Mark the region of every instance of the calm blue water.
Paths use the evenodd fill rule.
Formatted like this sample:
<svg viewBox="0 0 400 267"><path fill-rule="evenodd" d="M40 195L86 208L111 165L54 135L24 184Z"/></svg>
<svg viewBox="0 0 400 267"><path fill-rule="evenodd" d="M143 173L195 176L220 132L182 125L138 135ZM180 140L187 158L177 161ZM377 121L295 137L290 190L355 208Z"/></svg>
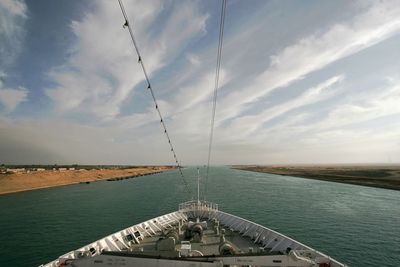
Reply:
<svg viewBox="0 0 400 267"><path fill-rule="evenodd" d="M261 224L294 238L351 266L381 266L394 267L400 265L400 192L396 191L297 178L233 170L226 167L217 167L210 170L208 200L219 203L221 209ZM60 255L116 231L156 216L176 210L178 203L188 200L175 170L166 173L115 182L101 182L48 189L0 196L0 266L34 266L51 261ZM189 168L184 171L194 189L196 180L196 168Z"/></svg>

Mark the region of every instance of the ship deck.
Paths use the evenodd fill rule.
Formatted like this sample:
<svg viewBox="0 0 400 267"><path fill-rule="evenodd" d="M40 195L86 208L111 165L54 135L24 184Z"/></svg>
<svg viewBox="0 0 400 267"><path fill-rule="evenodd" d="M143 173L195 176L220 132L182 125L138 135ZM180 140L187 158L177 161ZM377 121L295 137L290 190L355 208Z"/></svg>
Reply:
<svg viewBox="0 0 400 267"><path fill-rule="evenodd" d="M180 205L179 210L175 212L157 217L142 223L127 228L78 249L70 252L43 266L48 267L71 266L181 266L231 266L291 266L295 267L308 266L341 267L345 265L297 241L270 229L239 217L218 210L218 206L212 203L201 201L190 201Z"/></svg>
<svg viewBox="0 0 400 267"><path fill-rule="evenodd" d="M197 242L192 239L185 237L185 232L181 231L178 242L176 242L173 250L161 250L157 249L157 245L165 236L165 234L161 233L144 239L140 244L135 244L123 251L126 252L131 252L136 255L160 256L169 258L178 257L182 246L180 241L186 241L190 242L191 250L201 252L202 255L196 255L200 256L220 255L219 247L221 243L221 233L216 233L225 231L224 236L226 241L233 245L235 251L239 254L256 254L260 253L264 255L271 254L280 254L277 252L272 252L262 247L262 244L255 244L251 238L241 235L237 232L230 230L228 227L220 226L214 221L207 220L202 222L208 224L203 231L202 239ZM179 232L178 226L167 229L170 230L175 230ZM188 222L196 223L196 218L191 218ZM218 226L219 230L215 230ZM187 225L183 225L184 228Z"/></svg>

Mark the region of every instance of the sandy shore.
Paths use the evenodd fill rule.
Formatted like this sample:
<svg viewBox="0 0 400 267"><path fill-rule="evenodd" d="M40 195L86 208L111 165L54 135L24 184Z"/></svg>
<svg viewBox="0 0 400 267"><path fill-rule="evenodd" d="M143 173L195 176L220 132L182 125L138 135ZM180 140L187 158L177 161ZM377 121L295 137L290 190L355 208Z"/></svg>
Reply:
<svg viewBox="0 0 400 267"><path fill-rule="evenodd" d="M282 175L329 181L335 182L355 184L359 185L384 188L398 190L400 190L400 166L398 165L393 166L379 165L374 166L370 165L360 166L346 166L328 165L326 166L234 166L233 168L242 170L260 172Z"/></svg>
<svg viewBox="0 0 400 267"><path fill-rule="evenodd" d="M0 174L0 194L6 194L52 187L59 186L82 183L99 181L102 180L117 180L117 178L128 177L132 177L155 173L156 173L173 169L173 167L159 167L155 168L151 167L138 167L136 168L123 169L81 170L53 171L52 170L26 173Z"/></svg>

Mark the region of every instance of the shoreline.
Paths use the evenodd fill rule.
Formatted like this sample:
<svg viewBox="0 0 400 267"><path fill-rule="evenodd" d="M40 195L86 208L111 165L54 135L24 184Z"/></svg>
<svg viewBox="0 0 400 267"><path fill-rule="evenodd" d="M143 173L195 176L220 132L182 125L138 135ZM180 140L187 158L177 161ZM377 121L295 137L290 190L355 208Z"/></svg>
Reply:
<svg viewBox="0 0 400 267"><path fill-rule="evenodd" d="M17 193L56 187L79 184L87 184L99 181L116 181L160 173L165 171L174 170L174 167L164 166L158 167L141 167L122 169L113 169L91 170L79 171L75 170L57 171L48 170L39 172L24 173L4 174L0 175L0 196Z"/></svg>
<svg viewBox="0 0 400 267"><path fill-rule="evenodd" d="M312 166L291 166L287 165L271 166L251 165L253 166L232 166L233 169L278 175L296 177L317 180L364 186L394 190L400 191L400 165L390 166L347 166L349 165L341 166L336 165Z"/></svg>

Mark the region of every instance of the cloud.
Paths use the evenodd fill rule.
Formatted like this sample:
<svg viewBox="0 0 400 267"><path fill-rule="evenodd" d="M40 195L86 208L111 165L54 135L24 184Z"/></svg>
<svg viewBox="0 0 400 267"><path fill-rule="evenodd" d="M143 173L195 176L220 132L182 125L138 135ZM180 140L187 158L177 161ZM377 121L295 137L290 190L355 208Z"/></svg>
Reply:
<svg viewBox="0 0 400 267"><path fill-rule="evenodd" d="M187 53L186 55L186 59L191 63L189 64L195 65L199 65L201 62L200 58L198 58L200 57L196 55L191 53Z"/></svg>
<svg viewBox="0 0 400 267"><path fill-rule="evenodd" d="M227 84L221 85L217 108L217 122L215 149L220 157L224 159L220 163L236 160L244 154L243 149L250 149L254 155L248 158L259 159L266 153L277 159L285 160L283 156L284 152L291 151L290 147L305 147L296 135L303 133L308 129L311 137L320 130L313 123L302 125L292 126L308 119L309 115L300 114L291 116L292 121L283 126L284 122L288 122L285 114L302 107L324 101L338 93L337 89L344 81L344 74L334 76L324 81L319 82L294 99L286 99L282 104L268 108L258 101L261 97L265 97L280 88L290 91L290 86L299 80L307 78L310 73L318 71L339 60L357 53L385 40L398 33L400 29L399 18L400 8L392 2L375 2L347 21L339 22L327 28L326 32L316 32L306 35L295 42L282 49L272 57L270 65L258 75L248 78L242 77L240 73L232 73L231 69L237 64L242 64L251 68L251 62L234 61L243 57L238 56L241 38L232 38L237 43L233 44L226 40L230 47L235 47L236 51L230 51L234 56L228 60L229 64L223 65L229 77ZM202 58L200 62L191 59L191 55L186 55L192 67L184 72L186 82L191 82L191 86L184 86L172 92L177 96L167 102L161 102L164 113L169 115L174 114L168 124L173 132L173 137L179 137L179 143L194 147L193 143L206 145L210 115L210 107L206 101L210 100L212 84L212 74L208 73L206 67L210 68L209 49L202 54L198 55L193 59ZM277 127L263 129L263 124L278 117L282 118ZM246 115L247 111L251 106L260 111L255 115ZM251 40L255 42L262 36L252 36ZM296 154L297 159L303 159L300 155ZM315 142L314 148L319 151ZM198 152L202 153L201 146ZM319 113L316 108L314 112Z"/></svg>
<svg viewBox="0 0 400 267"><path fill-rule="evenodd" d="M346 16L333 16L322 22L323 26L308 25L310 20L302 21L299 15L278 21L291 24L298 22L300 30L295 32L285 31L275 39L268 34L279 30L264 30L275 23L276 15L259 9L251 20L246 17L239 18L240 28L233 27L227 20L222 66L213 154L213 164L276 163L310 162L317 163L345 161L378 161L388 153L400 161L399 139L400 125L388 117L398 115L398 80L393 78L384 86L373 77L370 84L379 84L367 92L360 82L366 78L356 77L352 68L359 62L351 56L363 51L360 62L372 62L361 67L374 71L374 62L367 49L400 33L400 7L396 2L376 1L350 10ZM56 112L45 115L43 120L0 120L0 150L8 153L0 153L0 160L31 164L34 154L40 155L37 163L57 162L61 163L124 164L157 164L174 163L148 91L127 30L122 28L123 20L118 5L112 1L96 1L81 17L68 26L75 37L64 57L64 63L48 71L47 78L54 85L44 89ZM207 13L208 3L200 1L179 2L157 1L126 1L125 5L160 107L179 158L183 164L198 164L206 161L218 33L212 28L217 26ZM7 89L0 86L0 90L9 90L7 104L1 103L10 112L28 97L26 89ZM353 63L336 69L327 66L347 57ZM368 123L375 119L389 120L385 127L375 127ZM236 9L226 15L239 14ZM233 2L230 8L238 8ZM388 68L398 68L398 64Z"/></svg>
<svg viewBox="0 0 400 267"><path fill-rule="evenodd" d="M27 9L26 5L23 1L15 0L16 1L8 0L0 1L0 102L4 108L5 113L9 113L15 110L20 103L27 100L27 89L22 87L14 88L7 88L5 85L5 81L7 77L7 70L14 62L16 58L21 51L25 33L24 27L27 17Z"/></svg>
<svg viewBox="0 0 400 267"><path fill-rule="evenodd" d="M400 79L399 79L393 77L388 80L386 85L376 88L370 92L366 92L364 91L347 96L346 102L339 104L329 112L327 118L316 125L320 129L332 129L360 123L396 114L400 115L400 107L398 103L400 102Z"/></svg>
<svg viewBox="0 0 400 267"><path fill-rule="evenodd" d="M25 34L24 25L26 21L27 17L27 9L26 5L24 1L16 0L2 0L0 3L0 71L4 71L5 68L14 62L15 58L22 49L22 43Z"/></svg>
<svg viewBox="0 0 400 267"><path fill-rule="evenodd" d="M95 8L89 12L79 21L75 21L71 24L71 28L76 38L70 57L65 64L56 68L49 72L49 78L58 85L46 90L46 94L53 100L55 108L60 112L76 112L87 113L101 119L111 119L120 114L120 107L129 96L135 92L134 88L145 80L139 65L127 30L122 28L123 20L119 7L115 2L105 1L95 2ZM185 48L192 38L205 33L205 25L208 15L200 12L195 2L188 2L177 4L160 1L132 1L126 3L126 10L130 18L145 65L150 76L170 62ZM156 28L157 34L153 33Z"/></svg>
<svg viewBox="0 0 400 267"><path fill-rule="evenodd" d="M392 77L387 80L387 84L380 87L376 87L368 91L362 90L346 94L339 102L335 101L327 106L328 112L308 111L302 111L292 116L283 117L276 124L255 132L251 137L244 140L247 147L253 146L253 150L256 156L248 156L258 163L262 163L260 154L265 153L270 163L341 163L345 162L354 163L390 163L400 161L400 144L399 140L400 126L400 108L397 104L400 100L399 78ZM231 149L235 149L240 142L233 140ZM352 86L356 87L359 85L352 80ZM346 89L350 84L343 84ZM341 93L346 92L342 89Z"/></svg>
<svg viewBox="0 0 400 267"><path fill-rule="evenodd" d="M319 119L312 122L305 123L305 121L311 117L309 111L297 114L297 116L288 118L284 118L267 131L286 131L298 134L313 134L351 128L373 128L370 121L382 119L392 116L400 116L400 106L397 104L400 100L400 80L396 77L390 77L386 79L387 83L369 90L370 91L362 90L353 92L349 92L339 100L332 103L324 108L328 109L321 114L314 114L314 116L319 115ZM351 87L358 87L359 85L353 81Z"/></svg>
<svg viewBox="0 0 400 267"><path fill-rule="evenodd" d="M301 79L312 72L319 70L334 62L363 50L383 41L400 32L400 6L394 1L379 1L370 6L368 10L355 16L351 21L339 23L332 26L325 32L318 32L307 36L281 50L278 54L271 56L271 64L262 74L257 77L246 87L229 94L228 96L221 100L219 106L224 108L221 111L221 120L228 119L236 116L242 112L250 104L257 104L258 99L267 95L278 88L284 88Z"/></svg>
<svg viewBox="0 0 400 267"><path fill-rule="evenodd" d="M235 135L235 138L247 138L253 133L258 130L262 127L264 123L284 114L300 107L316 103L325 100L330 97L335 95L330 89L343 81L345 75L338 75L331 78L319 84L314 87L308 89L299 96L296 97L279 105L266 109L262 112L256 115L252 115L242 116L234 119L231 124L228 128L231 132L233 128L235 132L240 133L239 135Z"/></svg>
<svg viewBox="0 0 400 267"><path fill-rule="evenodd" d="M17 88L19 89L13 89L1 88L0 91L0 102L5 108L5 112L8 113L14 111L17 106L22 102L27 100L28 91L25 88L21 87Z"/></svg>
<svg viewBox="0 0 400 267"><path fill-rule="evenodd" d="M27 9L26 5L23 1L19 0L2 0L2 3L1 1L0 5L11 14L14 15L23 16L21 17L26 17L26 13Z"/></svg>
<svg viewBox="0 0 400 267"><path fill-rule="evenodd" d="M33 120L29 119L23 120L0 119L0 162L7 163L51 164L53 163L72 164L76 163L99 164L172 164L174 160L170 157L167 144L158 130L159 125L152 126L150 130L151 134L146 134L148 128L142 129L129 129L117 127L90 126L72 122L62 121L54 119L38 120Z"/></svg>

